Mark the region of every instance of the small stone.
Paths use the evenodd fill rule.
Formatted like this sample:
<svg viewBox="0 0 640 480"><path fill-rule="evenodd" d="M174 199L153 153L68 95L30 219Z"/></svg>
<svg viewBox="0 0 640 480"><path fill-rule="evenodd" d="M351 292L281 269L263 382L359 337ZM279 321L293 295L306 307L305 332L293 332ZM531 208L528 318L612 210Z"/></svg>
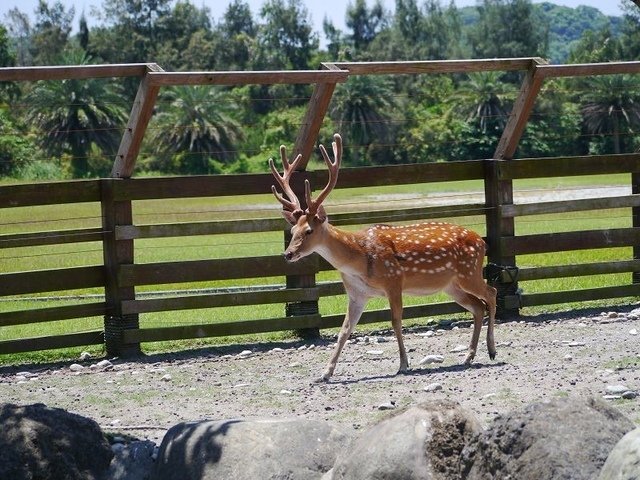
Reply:
<svg viewBox="0 0 640 480"><path fill-rule="evenodd" d="M284 389L282 389L279 393L283 395L291 395L292 393L292 391Z"/></svg>
<svg viewBox="0 0 640 480"><path fill-rule="evenodd" d="M282 352L285 350L279 347L276 347L270 350L271 352L276 353Z"/></svg>
<svg viewBox="0 0 640 480"><path fill-rule="evenodd" d="M250 350L244 350L238 354L237 357L241 358L245 358L252 355L254 353Z"/></svg>
<svg viewBox="0 0 640 480"><path fill-rule="evenodd" d="M91 354L88 352L84 351L80 354L79 358L81 361L85 361L90 359L91 358Z"/></svg>
<svg viewBox="0 0 640 480"><path fill-rule="evenodd" d="M606 392L610 394L616 395L620 395L630 390L627 386L623 385L611 385L606 387Z"/></svg>
<svg viewBox="0 0 640 480"><path fill-rule="evenodd" d="M293 362L288 365L288 366L293 368L300 367L302 365L301 362Z"/></svg>
<svg viewBox="0 0 640 480"><path fill-rule="evenodd" d="M431 383L423 388L424 391L427 392L433 392L441 390L443 390L443 387L441 383Z"/></svg>
<svg viewBox="0 0 640 480"><path fill-rule="evenodd" d="M458 345L451 350L449 351L452 353L458 353L463 352L468 350L468 347L464 345Z"/></svg>
<svg viewBox="0 0 640 480"><path fill-rule="evenodd" d="M570 347L576 347L585 346L586 344L585 342L571 341L564 341L565 344Z"/></svg>
<svg viewBox="0 0 640 480"><path fill-rule="evenodd" d="M573 360L573 356L570 354L566 354L564 357L565 362L566 361L570 361Z"/></svg>
<svg viewBox="0 0 640 480"><path fill-rule="evenodd" d="M369 350L365 352L369 355L375 356L379 356L384 354L384 351L382 350Z"/></svg>
<svg viewBox="0 0 640 480"><path fill-rule="evenodd" d="M378 410L392 410L396 408L395 402L393 401L389 402L386 402L378 406Z"/></svg>
<svg viewBox="0 0 640 480"><path fill-rule="evenodd" d="M602 395L604 396L602 398L606 400L615 400L620 399L623 397L620 395L615 395L610 394L606 395Z"/></svg>
<svg viewBox="0 0 640 480"><path fill-rule="evenodd" d="M101 361L96 364L96 367L101 368L109 368L113 367L113 363L106 359Z"/></svg>
<svg viewBox="0 0 640 480"><path fill-rule="evenodd" d="M630 400L634 399L638 397L638 393L634 391L629 390L629 391L624 392L621 396L623 399Z"/></svg>
<svg viewBox="0 0 640 480"><path fill-rule="evenodd" d="M161 380L165 382L168 382L172 380L172 376L169 374L165 374L165 375L161 377Z"/></svg>
<svg viewBox="0 0 640 480"><path fill-rule="evenodd" d="M503 341L505 342L500 342L496 344L496 346L497 348L502 347L509 347L514 343L511 341Z"/></svg>
<svg viewBox="0 0 640 480"><path fill-rule="evenodd" d="M436 333L432 330L430 330L426 332L417 333L416 335L420 337L427 337L425 338L433 337L435 334Z"/></svg>
<svg viewBox="0 0 640 480"><path fill-rule="evenodd" d="M638 330L634 328L629 331L630 336L631 335L638 335Z"/></svg>
<svg viewBox="0 0 640 480"><path fill-rule="evenodd" d="M84 370L85 367L79 364L75 363L69 366L69 369L74 372L78 372L79 371Z"/></svg>
<svg viewBox="0 0 640 480"><path fill-rule="evenodd" d="M616 318L620 315L616 312L615 312L611 311L613 312L609 312L606 314L607 318Z"/></svg>
<svg viewBox="0 0 640 480"><path fill-rule="evenodd" d="M438 363L443 363L444 359L444 356L440 355L429 355L420 360L419 364L421 365L425 364Z"/></svg>

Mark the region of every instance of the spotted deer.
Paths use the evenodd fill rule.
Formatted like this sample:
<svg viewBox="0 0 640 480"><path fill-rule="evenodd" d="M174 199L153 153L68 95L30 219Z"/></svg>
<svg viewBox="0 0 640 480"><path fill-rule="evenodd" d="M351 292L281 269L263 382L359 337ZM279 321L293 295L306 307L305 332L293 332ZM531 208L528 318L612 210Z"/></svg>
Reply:
<svg viewBox="0 0 640 480"><path fill-rule="evenodd" d="M302 156L298 155L292 162L288 160L285 146L279 147L284 171L281 176L270 158L269 165L282 193L272 186L273 193L283 207L283 216L291 225L292 238L284 253L287 262L294 262L314 252L318 253L340 272L348 298L347 312L339 334L336 346L324 371L318 381L326 381L333 375L340 353L359 320L369 298L383 296L387 298L390 306L392 326L398 343L400 362L399 373L407 372L409 365L402 334L403 293L426 296L443 290L460 305L473 314L474 320L472 337L465 364L470 364L475 356L485 311L488 310L487 344L490 358L495 359L494 324L496 308L496 290L483 281L482 268L486 248L483 239L476 233L461 226L438 222L421 223L410 225L375 225L358 232L344 231L331 225L322 204L336 184L342 155L342 139L337 133L332 144L334 160L330 158L324 146L319 147L329 172L329 182L316 198L312 200L310 182L305 180L305 197L307 208L303 211L300 201L289 184L292 174L300 164Z"/></svg>

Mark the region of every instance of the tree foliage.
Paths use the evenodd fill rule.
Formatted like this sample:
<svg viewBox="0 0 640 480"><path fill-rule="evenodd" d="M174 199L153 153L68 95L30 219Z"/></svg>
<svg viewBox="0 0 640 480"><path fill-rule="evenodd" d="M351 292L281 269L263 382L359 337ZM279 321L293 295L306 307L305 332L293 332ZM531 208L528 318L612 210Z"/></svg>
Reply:
<svg viewBox="0 0 640 480"><path fill-rule="evenodd" d="M607 17L592 7L571 8L528 0L478 0L476 6L457 8L452 0L395 0L394 11L386 11L381 0L351 0L344 5L344 30L324 18L322 34L315 32L304 0L264 0L259 10L253 12L247 0L232 0L220 18L213 18L208 8L190 0L105 0L88 16L82 12L75 29L75 11L58 0L40 0L32 15L13 8L0 23L0 64L23 66L94 62L105 63L155 62L168 71L316 69L320 61L380 61L545 56L555 63L601 62L640 59L640 8L627 4L622 17ZM325 136L339 130L345 139L346 164L443 161L491 157L504 128L522 79L519 73L484 72L469 75L353 76L337 87L321 132ZM293 143L313 87L308 85L253 85L223 88L193 87L162 88L143 149L141 168L181 174L260 169L281 143ZM51 165L67 165L74 176L98 175L106 172L121 139L124 122L138 88L139 79L131 77L121 81L87 80L0 84L0 175L14 175L33 164L26 157L53 159ZM622 75L574 81L566 79L546 80L517 151L519 156L607 153L637 149L636 131L640 128L639 85L634 76Z"/></svg>

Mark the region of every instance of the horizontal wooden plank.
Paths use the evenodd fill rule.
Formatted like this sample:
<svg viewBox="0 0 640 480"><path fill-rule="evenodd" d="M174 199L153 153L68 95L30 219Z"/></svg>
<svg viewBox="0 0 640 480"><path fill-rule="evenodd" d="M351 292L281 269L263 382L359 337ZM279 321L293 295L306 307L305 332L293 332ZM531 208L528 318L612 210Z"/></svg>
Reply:
<svg viewBox="0 0 640 480"><path fill-rule="evenodd" d="M205 235L248 233L274 231L282 231L289 228L287 223L280 217L270 219L248 219L213 222L199 222L146 225L128 225L116 226L115 231L117 240ZM434 219L475 215L483 215L486 211L485 204L469 204L467 205L457 205L384 210L377 210L336 214L331 214L331 223L336 226L345 225L352 225ZM0 235L0 247L3 239Z"/></svg>
<svg viewBox="0 0 640 480"><path fill-rule="evenodd" d="M345 82L348 77L348 72L339 70L289 70L285 71L234 71L212 72L152 72L148 73L149 85L154 86L197 85L247 85L270 84L301 84L332 83Z"/></svg>
<svg viewBox="0 0 640 480"><path fill-rule="evenodd" d="M435 73L463 73L489 71L511 71L528 70L534 62L545 62L538 58L503 58L501 59L442 60L426 61L397 61L375 62L328 62L324 64L325 68L332 66L344 70L348 70L350 74L364 75L379 74L412 74Z"/></svg>
<svg viewBox="0 0 640 480"><path fill-rule="evenodd" d="M88 266L84 267L77 267L49 270L42 270L16 273L0 274L0 296L6 296L57 291L72 290L84 288L100 287L105 284L105 276L104 267L100 266Z"/></svg>
<svg viewBox="0 0 640 480"><path fill-rule="evenodd" d="M100 188L98 180L78 180L76 181L22 184L0 186L0 208L6 208L43 205L48 205L91 202L100 202Z"/></svg>
<svg viewBox="0 0 640 480"><path fill-rule="evenodd" d="M506 160L494 160L498 162L498 175L500 180L572 176L595 175L621 173L640 172L640 154L636 153L626 154L590 156L533 158Z"/></svg>
<svg viewBox="0 0 640 480"><path fill-rule="evenodd" d="M241 321L213 324L186 325L169 327L157 328L127 329L123 333L124 343L150 342L161 341L239 335L262 333L278 331L317 328L320 324L320 315L299 316Z"/></svg>
<svg viewBox="0 0 640 480"><path fill-rule="evenodd" d="M0 249L5 248L12 248L62 244L102 241L104 231L100 228L91 228L89 229L82 229L55 231L0 235Z"/></svg>
<svg viewBox="0 0 640 480"><path fill-rule="evenodd" d="M108 310L105 302L96 302L73 305L53 307L39 309L16 311L0 312L0 327L48 322L53 321L106 315Z"/></svg>
<svg viewBox="0 0 640 480"><path fill-rule="evenodd" d="M223 175L177 177L132 178L126 179L120 179L114 183L114 197L116 201L176 198L209 197L222 196L237 196L255 194L265 194L271 192L271 187L275 182L271 174L231 174Z"/></svg>
<svg viewBox="0 0 640 480"><path fill-rule="evenodd" d="M515 255L554 252L627 246L640 245L640 228L623 228L619 229L596 230L556 233L525 235L513 237L505 237L501 238L503 253L508 256Z"/></svg>
<svg viewBox="0 0 640 480"><path fill-rule="evenodd" d="M393 165L383 166L341 168L339 174L337 188L346 188L411 184L484 179L483 161L476 160L452 161L451 162ZM317 189L322 188L328 181L328 172L324 169L307 173L312 186Z"/></svg>
<svg viewBox="0 0 640 480"><path fill-rule="evenodd" d="M363 225L388 222L401 222L406 221L448 218L477 215L484 215L487 209L484 204L468 204L464 205L449 205L429 207L410 208L389 210L376 210L361 212L337 214L332 214L330 220L332 225L338 226L343 225Z"/></svg>
<svg viewBox="0 0 640 480"><path fill-rule="evenodd" d="M501 216L509 218L521 216L547 214L606 209L623 208L640 206L640 194L635 194L631 195L614 197L605 197L581 199L576 199L548 202L542 202L508 205L500 206Z"/></svg>
<svg viewBox="0 0 640 480"><path fill-rule="evenodd" d="M603 287L580 290L568 290L557 292L552 292L529 294L522 294L519 299L519 305L525 307L543 305L560 304L574 302L583 302L604 299L608 299L640 296L640 284L632 284L630 285Z"/></svg>
<svg viewBox="0 0 640 480"><path fill-rule="evenodd" d="M202 295L189 295L150 299L128 300L122 301L122 308L123 314L129 314L179 310L250 305L255 305L318 300L319 296L317 288L299 288L297 289L282 289L278 290L270 289L228 293L221 293Z"/></svg>
<svg viewBox="0 0 640 480"><path fill-rule="evenodd" d="M146 73L148 64L140 63L136 64L116 64L94 65L75 65L53 66L13 67L6 67L0 68L0 81L26 81L49 80L78 79L94 78L143 76Z"/></svg>
<svg viewBox="0 0 640 480"><path fill-rule="evenodd" d="M287 263L282 256L258 256L260 257L174 262L168 262L147 264L121 265L117 283L122 286L148 285L234 279L292 275L312 275L318 271L318 260L316 256L311 256L292 263Z"/></svg>
<svg viewBox="0 0 640 480"><path fill-rule="evenodd" d="M626 62L609 62L585 64L549 65L541 65L537 66L537 71L546 77L562 77L585 76L599 75L620 74L629 74L640 73L640 62L636 61L630 61Z"/></svg>
<svg viewBox="0 0 640 480"><path fill-rule="evenodd" d="M200 222L146 225L132 225L116 226L115 233L117 240L124 240L148 238L156 238L186 236L264 232L273 231L282 231L287 227L287 223L281 218L275 218L273 219L251 219L211 222Z"/></svg>
<svg viewBox="0 0 640 480"><path fill-rule="evenodd" d="M98 330L96 331L80 332L48 337L39 337L11 340L4 340L0 341L0 354L11 354L34 351L65 348L82 346L104 344L104 333Z"/></svg>
<svg viewBox="0 0 640 480"><path fill-rule="evenodd" d="M403 319L411 319L458 313L466 311L461 306L454 302L444 302L422 305L408 306L403 309ZM363 313L359 324L391 322L391 316L389 308L379 310L370 310ZM323 316L319 328L333 328L341 326L346 314L338 314L336 315Z"/></svg>
<svg viewBox="0 0 640 480"><path fill-rule="evenodd" d="M518 269L518 280L522 281L546 279L549 278L559 278L608 274L619 273L640 272L640 260L627 260L629 261L607 262L597 262L582 264L563 265L543 267L523 267ZM508 283L510 280L506 273L502 280Z"/></svg>

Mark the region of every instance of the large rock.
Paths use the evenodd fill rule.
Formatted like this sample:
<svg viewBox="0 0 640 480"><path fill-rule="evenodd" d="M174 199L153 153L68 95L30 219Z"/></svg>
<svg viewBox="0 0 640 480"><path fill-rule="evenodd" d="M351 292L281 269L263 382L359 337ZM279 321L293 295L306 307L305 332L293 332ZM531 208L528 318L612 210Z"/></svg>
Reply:
<svg viewBox="0 0 640 480"><path fill-rule="evenodd" d="M340 456L333 469L323 478L327 480L368 480L461 479L460 455L466 443L480 431L480 427L474 416L456 403L448 401L433 401L410 408L401 413L382 421L358 437L344 454Z"/></svg>
<svg viewBox="0 0 640 480"><path fill-rule="evenodd" d="M464 450L465 476L470 480L479 480L503 478L535 480L586 479L596 478L609 453L621 438L635 426L632 422L612 407L597 399L564 399L532 404L519 411L498 418L473 442Z"/></svg>
<svg viewBox="0 0 640 480"><path fill-rule="evenodd" d="M599 480L640 480L640 428L636 428L624 436L616 445L609 455L599 476Z"/></svg>
<svg viewBox="0 0 640 480"><path fill-rule="evenodd" d="M42 404L22 406L11 404L1 404L0 409L0 479L22 480L41 479L58 480L96 480L105 478L113 453L100 428L94 421L57 408L49 408Z"/></svg>
<svg viewBox="0 0 640 480"><path fill-rule="evenodd" d="M350 439L350 435L322 421L293 419L289 420L264 420L246 421L242 420L208 421L178 424L168 431L161 444L153 480L215 480L264 479L293 480L318 479L333 466L338 452Z"/></svg>

